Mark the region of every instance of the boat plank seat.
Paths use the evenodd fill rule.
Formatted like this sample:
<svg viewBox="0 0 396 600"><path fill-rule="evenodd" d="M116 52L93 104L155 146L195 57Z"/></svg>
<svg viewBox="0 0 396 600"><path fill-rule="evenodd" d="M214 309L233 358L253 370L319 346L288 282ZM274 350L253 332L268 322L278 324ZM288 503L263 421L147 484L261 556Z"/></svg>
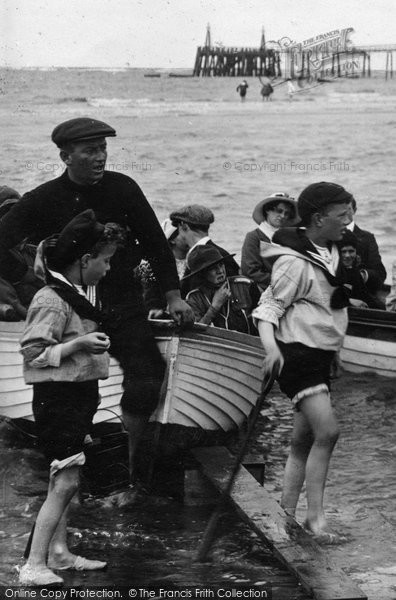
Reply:
<svg viewBox="0 0 396 600"><path fill-rule="evenodd" d="M357 586L344 572L332 563L326 553L296 521L285 513L281 507L244 467L241 467L235 481L230 497L231 503L241 517L270 548L274 554L301 583L304 588L317 600L367 600L367 596ZM203 473L220 493L225 488L233 468L235 457L224 447L202 447L191 450Z"/></svg>

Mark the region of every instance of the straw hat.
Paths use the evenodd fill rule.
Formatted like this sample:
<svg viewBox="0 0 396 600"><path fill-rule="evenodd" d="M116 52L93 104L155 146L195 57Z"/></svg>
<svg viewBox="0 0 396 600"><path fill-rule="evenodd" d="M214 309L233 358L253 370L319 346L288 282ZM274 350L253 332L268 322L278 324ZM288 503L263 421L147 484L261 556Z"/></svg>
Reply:
<svg viewBox="0 0 396 600"><path fill-rule="evenodd" d="M297 204L294 198L288 194L284 192L278 192L272 194L259 202L254 209L252 215L254 221L259 225L264 219L264 208L269 204L276 202L283 202L290 205L292 210L292 214L290 220L295 220L297 216Z"/></svg>

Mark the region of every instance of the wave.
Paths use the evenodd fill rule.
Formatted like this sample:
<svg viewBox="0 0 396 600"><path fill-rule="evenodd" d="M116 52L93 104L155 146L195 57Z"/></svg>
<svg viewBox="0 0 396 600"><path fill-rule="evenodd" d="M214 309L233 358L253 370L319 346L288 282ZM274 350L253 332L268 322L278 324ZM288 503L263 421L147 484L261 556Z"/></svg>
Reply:
<svg viewBox="0 0 396 600"><path fill-rule="evenodd" d="M137 100L128 98L103 98L97 97L99 98L89 98L88 101L89 105L96 107L109 107L113 108L118 107L133 106L137 104ZM149 101L149 99L146 100Z"/></svg>
<svg viewBox="0 0 396 600"><path fill-rule="evenodd" d="M393 103L395 99L395 95L384 95L379 92L375 91L365 90L366 91L345 92L341 91L335 92L330 92L328 96L329 100L335 102L358 102L360 103L365 101L370 102L383 103L387 101L392 101Z"/></svg>
<svg viewBox="0 0 396 600"><path fill-rule="evenodd" d="M71 102L80 103L86 103L88 102L88 98L84 96L80 97L68 97L58 98L56 101L56 103L60 104L61 103L67 103Z"/></svg>
<svg viewBox="0 0 396 600"><path fill-rule="evenodd" d="M31 103L37 105L44 104L42 105L49 104L58 104L79 103L88 103L88 98L84 96L66 97L54 98L50 96L46 95L39 95L32 98Z"/></svg>

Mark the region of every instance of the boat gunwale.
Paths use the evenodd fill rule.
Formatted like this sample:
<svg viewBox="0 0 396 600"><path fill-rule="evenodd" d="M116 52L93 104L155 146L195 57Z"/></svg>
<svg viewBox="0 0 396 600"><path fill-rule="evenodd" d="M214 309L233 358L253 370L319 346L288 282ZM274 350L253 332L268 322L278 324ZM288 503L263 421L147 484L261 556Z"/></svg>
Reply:
<svg viewBox="0 0 396 600"><path fill-rule="evenodd" d="M384 328L392 330L396 330L396 313L384 310L349 307L348 310L348 315L349 319L348 326L353 325L363 325L380 328Z"/></svg>

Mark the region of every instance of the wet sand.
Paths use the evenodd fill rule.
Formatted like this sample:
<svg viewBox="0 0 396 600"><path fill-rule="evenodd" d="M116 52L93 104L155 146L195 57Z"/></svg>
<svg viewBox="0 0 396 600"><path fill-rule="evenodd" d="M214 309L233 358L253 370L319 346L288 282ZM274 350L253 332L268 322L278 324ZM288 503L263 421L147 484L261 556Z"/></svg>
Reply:
<svg viewBox="0 0 396 600"><path fill-rule="evenodd" d="M347 537L347 542L339 546L326 546L329 556L339 568L344 569L367 595L370 600L396 600L396 577L380 573L379 569L395 565L396 549L396 471L395 467L396 449L394 433L396 422L396 408L395 379L382 378L372 374L359 374L346 373L333 382L332 397L336 414L340 424L341 434L331 461L325 497L325 506L330 526ZM266 489L273 492L276 498L280 499L283 466L287 455L292 415L287 407L288 400L279 393L271 402L265 413L270 422L263 432L258 433L256 445L260 446L266 444L267 450ZM306 504L303 493L297 513L297 520L303 523Z"/></svg>
<svg viewBox="0 0 396 600"><path fill-rule="evenodd" d="M271 582L274 587L274 598L281 600L303 599L307 597L303 590L273 557L256 536L229 511L223 519L209 564L203 565L194 561L196 549L210 513L210 506L196 505L188 499L186 505L168 497L141 495L133 506L120 508L102 499L89 499L73 506L70 522L70 542L75 551L88 557L109 560L109 570L99 573L65 574L65 585L105 585L178 586L260 585ZM368 596L369 600L393 600L396 596L396 577L381 573L380 568L395 565L396 486L394 429L396 418L395 382L370 375L344 374L333 386L333 401L342 432L331 463L326 498L326 506L331 526L347 535L347 542L340 546L327 546L328 555L338 566L346 571ZM2 483L3 502L0 517L0 550L3 558L0 573L0 583L10 585L16 582L15 566L23 563L22 556L32 522L45 495L47 476L46 465L38 452L3 421L1 425ZM266 456L265 488L279 500L284 462L287 454L292 415L287 399L275 390L261 416L250 453ZM303 495L297 518L303 521L305 499Z"/></svg>

